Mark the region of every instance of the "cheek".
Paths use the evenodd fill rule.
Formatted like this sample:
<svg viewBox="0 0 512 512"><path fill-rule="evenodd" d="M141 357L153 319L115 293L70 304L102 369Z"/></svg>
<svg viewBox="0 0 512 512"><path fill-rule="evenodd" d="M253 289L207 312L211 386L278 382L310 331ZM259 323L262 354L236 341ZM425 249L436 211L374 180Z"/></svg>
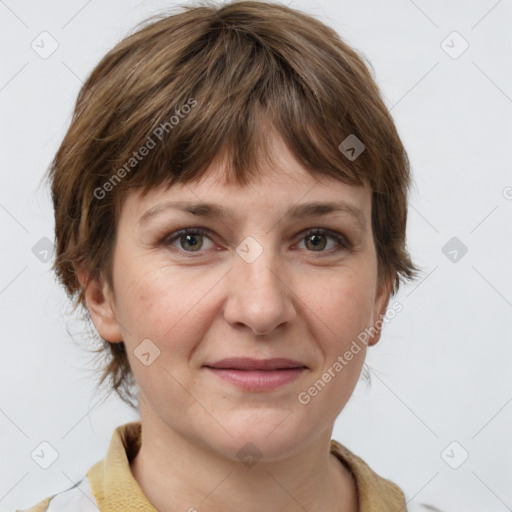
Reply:
<svg viewBox="0 0 512 512"><path fill-rule="evenodd" d="M124 276L120 277L117 288L116 315L123 328L128 332L130 337L140 337L140 334L149 338L147 330L149 326L157 327L155 321L159 322L162 318L160 312L171 305L167 304L169 294L165 292L165 288L155 279L150 279L150 275L140 271L140 269L135 269L124 266Z"/></svg>
<svg viewBox="0 0 512 512"><path fill-rule="evenodd" d="M350 278L338 275L322 281L322 285L316 287L307 304L309 326L315 326L314 338L320 351L318 368L300 391L298 398L300 404L306 403L308 414L311 418L323 417L333 422L346 405L359 380L366 353L366 345L358 337L370 323L372 309L371 305L372 301L371 286L364 274L351 274Z"/></svg>
<svg viewBox="0 0 512 512"><path fill-rule="evenodd" d="M193 277L184 269L176 270L165 268L135 268L126 268L126 278L121 285L119 319L127 331L128 343L135 345L143 339L149 338L162 348L171 345L174 353L187 352L195 345L203 330L207 328L208 319L204 310L209 294L219 277L206 274Z"/></svg>
<svg viewBox="0 0 512 512"><path fill-rule="evenodd" d="M311 321L318 325L322 332L317 338L324 341L326 349L332 350L348 343L370 324L372 312L374 296L373 292L374 284L370 276L363 272L341 272L327 275L322 278L305 283L301 296L312 316Z"/></svg>

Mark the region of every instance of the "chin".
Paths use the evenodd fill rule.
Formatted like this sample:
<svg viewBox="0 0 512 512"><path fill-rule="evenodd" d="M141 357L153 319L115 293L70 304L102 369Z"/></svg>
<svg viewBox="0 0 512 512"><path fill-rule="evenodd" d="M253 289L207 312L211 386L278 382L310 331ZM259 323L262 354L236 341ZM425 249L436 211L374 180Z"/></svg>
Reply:
<svg viewBox="0 0 512 512"><path fill-rule="evenodd" d="M280 460L299 450L303 444L307 444L308 439L312 434L304 431L304 421L294 412L290 410L278 409L264 410L260 409L246 414L238 413L236 418L232 418L231 421L222 421L222 425L231 435L224 432L216 437L218 442L213 449L231 460L242 461L243 457L269 461ZM209 438L210 443L213 438Z"/></svg>

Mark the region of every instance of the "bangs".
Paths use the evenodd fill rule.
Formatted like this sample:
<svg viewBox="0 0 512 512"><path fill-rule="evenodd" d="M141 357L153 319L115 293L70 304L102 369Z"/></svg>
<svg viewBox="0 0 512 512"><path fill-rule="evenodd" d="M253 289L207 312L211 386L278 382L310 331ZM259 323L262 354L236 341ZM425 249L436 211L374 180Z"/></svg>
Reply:
<svg viewBox="0 0 512 512"><path fill-rule="evenodd" d="M272 49L272 40L262 41L261 36L238 30L236 23L214 23L180 52L172 52L167 59L162 59L162 50L149 40L145 42L148 48L139 48L138 52L152 52L156 56L146 59L143 66L135 66L124 86L131 93L112 96L114 114L110 120L103 155L109 156L110 176L106 177L104 161L97 186L106 179L119 188L116 193L118 212L126 192L138 188L144 196L152 188L199 180L214 162L222 160L227 178L243 186L259 175L264 167L277 168L270 147L273 137L280 136L302 167L313 174L330 176L349 184L362 186L365 180L375 186L379 182L369 175L369 170L377 172L371 140L356 130L357 122L348 106L359 103L354 94L365 93L343 86L344 77L340 66L334 68L329 56L317 50L316 60L304 62L299 48L277 41ZM366 150L356 161L349 161L337 146L351 133L364 140ZM151 88L148 88L147 75L151 76ZM110 151L113 147L120 149L114 154Z"/></svg>

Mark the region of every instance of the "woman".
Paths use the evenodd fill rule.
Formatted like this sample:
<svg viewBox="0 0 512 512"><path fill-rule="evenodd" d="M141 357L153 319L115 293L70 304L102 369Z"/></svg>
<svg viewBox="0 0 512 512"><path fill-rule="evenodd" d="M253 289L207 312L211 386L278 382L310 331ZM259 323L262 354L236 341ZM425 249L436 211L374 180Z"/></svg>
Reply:
<svg viewBox="0 0 512 512"><path fill-rule="evenodd" d="M76 305L86 308L110 358L103 373L119 396L140 410L141 421L120 426L114 433L106 457L91 468L77 486L47 498L31 509L41 511L82 510L196 510L389 512L407 509L405 497L398 485L374 472L364 461L331 437L334 421L349 400L361 373L367 348L378 342L390 300L404 280L415 278L418 270L406 251L407 194L410 176L407 157L390 115L364 62L333 30L309 16L282 5L262 2L236 2L220 7L183 7L180 12L149 23L122 41L100 61L80 91L72 122L49 172L55 210L57 255L54 270Z"/></svg>

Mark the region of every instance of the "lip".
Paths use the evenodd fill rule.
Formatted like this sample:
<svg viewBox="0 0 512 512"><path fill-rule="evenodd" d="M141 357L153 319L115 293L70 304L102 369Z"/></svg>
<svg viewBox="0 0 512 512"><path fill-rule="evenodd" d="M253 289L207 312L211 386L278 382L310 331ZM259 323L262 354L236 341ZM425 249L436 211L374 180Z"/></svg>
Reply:
<svg viewBox="0 0 512 512"><path fill-rule="evenodd" d="M203 366L222 379L231 383L247 391L260 391L258 392L270 391L289 383L298 378L308 367L299 361L283 358L264 359L242 358L228 358L209 364Z"/></svg>
<svg viewBox="0 0 512 512"><path fill-rule="evenodd" d="M223 369L204 367L222 379L231 383L244 390L248 391L259 392L270 391L289 383L298 378L306 368L306 367L271 370L245 370Z"/></svg>
<svg viewBox="0 0 512 512"><path fill-rule="evenodd" d="M224 369L243 370L247 371L252 370L272 370L296 368L306 368L305 364L299 361L285 358L259 359L243 357L235 357L231 358L227 358L211 363L204 365L210 368L219 369Z"/></svg>

